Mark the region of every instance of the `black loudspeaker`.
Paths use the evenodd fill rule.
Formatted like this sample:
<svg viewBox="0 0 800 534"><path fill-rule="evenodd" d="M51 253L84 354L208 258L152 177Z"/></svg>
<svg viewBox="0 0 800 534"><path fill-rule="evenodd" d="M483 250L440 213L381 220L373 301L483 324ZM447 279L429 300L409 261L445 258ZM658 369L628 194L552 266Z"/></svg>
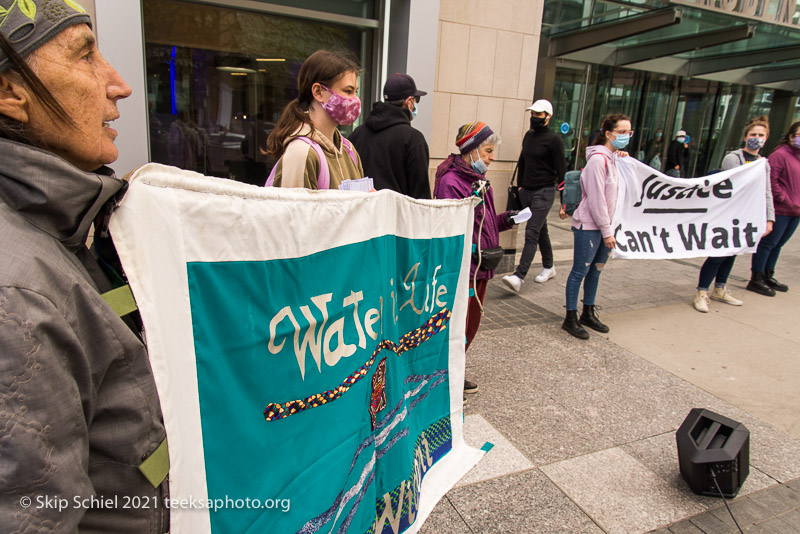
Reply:
<svg viewBox="0 0 800 534"><path fill-rule="evenodd" d="M705 409L693 408L676 433L680 471L690 488L697 494L712 496L720 496L711 473L716 475L717 483L726 499L734 497L749 474L749 430L740 423Z"/></svg>

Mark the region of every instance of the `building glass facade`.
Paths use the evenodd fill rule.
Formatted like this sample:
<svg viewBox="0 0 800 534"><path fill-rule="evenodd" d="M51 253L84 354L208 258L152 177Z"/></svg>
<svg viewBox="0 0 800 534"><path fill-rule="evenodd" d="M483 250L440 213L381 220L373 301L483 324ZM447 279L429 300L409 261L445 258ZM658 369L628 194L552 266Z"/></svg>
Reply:
<svg viewBox="0 0 800 534"><path fill-rule="evenodd" d="M586 141L607 113L622 112L630 115L636 132L631 141L630 154L651 166L663 165L668 145L679 129L690 134L689 159L681 175L702 176L719 167L724 154L741 146L743 128L749 119L763 114L770 117L771 136L765 148L767 154L792 122L800 119L800 59L800 28L794 2L772 3L771 11L761 14L761 3L753 16L759 24L735 10L723 9L713 2L705 9L698 6L707 3L682 0L652 2L548 0L545 4L536 97L552 97L555 108L554 124L567 123L561 130L572 169L583 167Z"/></svg>
<svg viewBox="0 0 800 534"><path fill-rule="evenodd" d="M373 17L376 12L375 1L332 2L307 1L293 4L294 8L323 9L345 16L326 21L323 13L317 19L283 15L275 8L272 12L238 9L221 5L170 0L144 0L142 4L150 152L151 161L175 166L209 175L226 177L262 186L275 161L261 153L267 138L286 104L297 96L296 79L304 59L320 48L347 50L355 54L363 66L358 83L365 110L370 108L375 76L373 65L377 22L365 17L362 24L343 19L356 16Z"/></svg>

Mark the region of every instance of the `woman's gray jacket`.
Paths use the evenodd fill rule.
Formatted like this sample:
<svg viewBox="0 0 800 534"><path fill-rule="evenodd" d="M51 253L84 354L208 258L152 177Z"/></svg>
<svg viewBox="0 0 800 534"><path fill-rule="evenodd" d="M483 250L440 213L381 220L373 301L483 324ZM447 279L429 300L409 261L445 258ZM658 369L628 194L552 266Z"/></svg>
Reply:
<svg viewBox="0 0 800 534"><path fill-rule="evenodd" d="M90 228L99 211L124 185L107 167L95 173L83 172L51 153L0 138L0 495L0 532L107 532L164 533L168 528L168 513L163 504L167 479L150 484L138 467L166 440L159 401L146 350L138 336L107 304L101 294L113 288L85 244Z"/></svg>

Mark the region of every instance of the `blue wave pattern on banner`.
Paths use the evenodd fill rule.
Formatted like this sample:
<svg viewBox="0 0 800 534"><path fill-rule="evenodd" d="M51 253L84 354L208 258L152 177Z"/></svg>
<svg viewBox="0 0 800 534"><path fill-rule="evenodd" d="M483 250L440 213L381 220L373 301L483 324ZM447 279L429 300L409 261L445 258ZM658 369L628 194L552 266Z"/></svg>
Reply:
<svg viewBox="0 0 800 534"><path fill-rule="evenodd" d="M396 340L418 328L443 308L453 309L463 251L463 237L419 240L385 236L303 257L268 261L191 263L187 265L208 498L291 499L291 510L261 509L222 509L210 513L212 532L315 532L323 526L325 531L367 532L380 520L406 529L416 515L418 483L433 463L451 449L451 438L432 446L445 420L449 437L450 396L448 387L449 335L435 335L399 357L387 356L385 383L386 407L377 412L374 432L369 408L372 386L370 379L360 380L335 401L291 417L265 423L263 407L275 399L304 399L343 381L353 370L367 363L381 339ZM405 488L405 510L388 517L383 513L396 510L397 502L387 508L385 496Z"/></svg>
<svg viewBox="0 0 800 534"><path fill-rule="evenodd" d="M390 428L389 423L398 420L398 413L402 407L406 411L406 400L413 397L412 405L420 397L416 397L424 389L426 390L419 396L424 398L430 390L441 384L446 383L447 371L443 369L429 375L417 375L407 377L404 385L411 383L422 382L412 390L405 392L403 400L385 415L384 419L377 424L375 431L385 438L386 432L384 428ZM322 514L312 519L298 531L298 534L311 534L315 533L331 520L341 503L344 491L338 495L336 500L332 506ZM380 459L401 439L407 437L409 432L406 425L403 430L394 435L387 444L376 451L376 459ZM377 442L375 435L371 435L358 447L351 463L349 476L352 471L357 459L366 448L373 445L380 446L383 441ZM354 505L348 517L356 511L358 505ZM435 378L427 389L428 383ZM363 497L364 490L358 496Z"/></svg>
<svg viewBox="0 0 800 534"><path fill-rule="evenodd" d="M417 460L414 471L409 478L376 501L376 520L367 532L371 534L378 532L387 534L405 531L415 519L419 500L419 487L428 469L452 448L452 431L449 415L429 426L417 439L414 446Z"/></svg>

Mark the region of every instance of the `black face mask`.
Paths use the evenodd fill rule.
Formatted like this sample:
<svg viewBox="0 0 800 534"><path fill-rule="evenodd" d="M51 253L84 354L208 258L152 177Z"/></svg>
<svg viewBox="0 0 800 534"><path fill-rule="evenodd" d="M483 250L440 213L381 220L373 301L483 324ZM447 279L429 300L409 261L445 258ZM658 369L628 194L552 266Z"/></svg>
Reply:
<svg viewBox="0 0 800 534"><path fill-rule="evenodd" d="M533 117L533 115L530 119L530 128L533 130L537 130L544 126L545 124L545 118Z"/></svg>

